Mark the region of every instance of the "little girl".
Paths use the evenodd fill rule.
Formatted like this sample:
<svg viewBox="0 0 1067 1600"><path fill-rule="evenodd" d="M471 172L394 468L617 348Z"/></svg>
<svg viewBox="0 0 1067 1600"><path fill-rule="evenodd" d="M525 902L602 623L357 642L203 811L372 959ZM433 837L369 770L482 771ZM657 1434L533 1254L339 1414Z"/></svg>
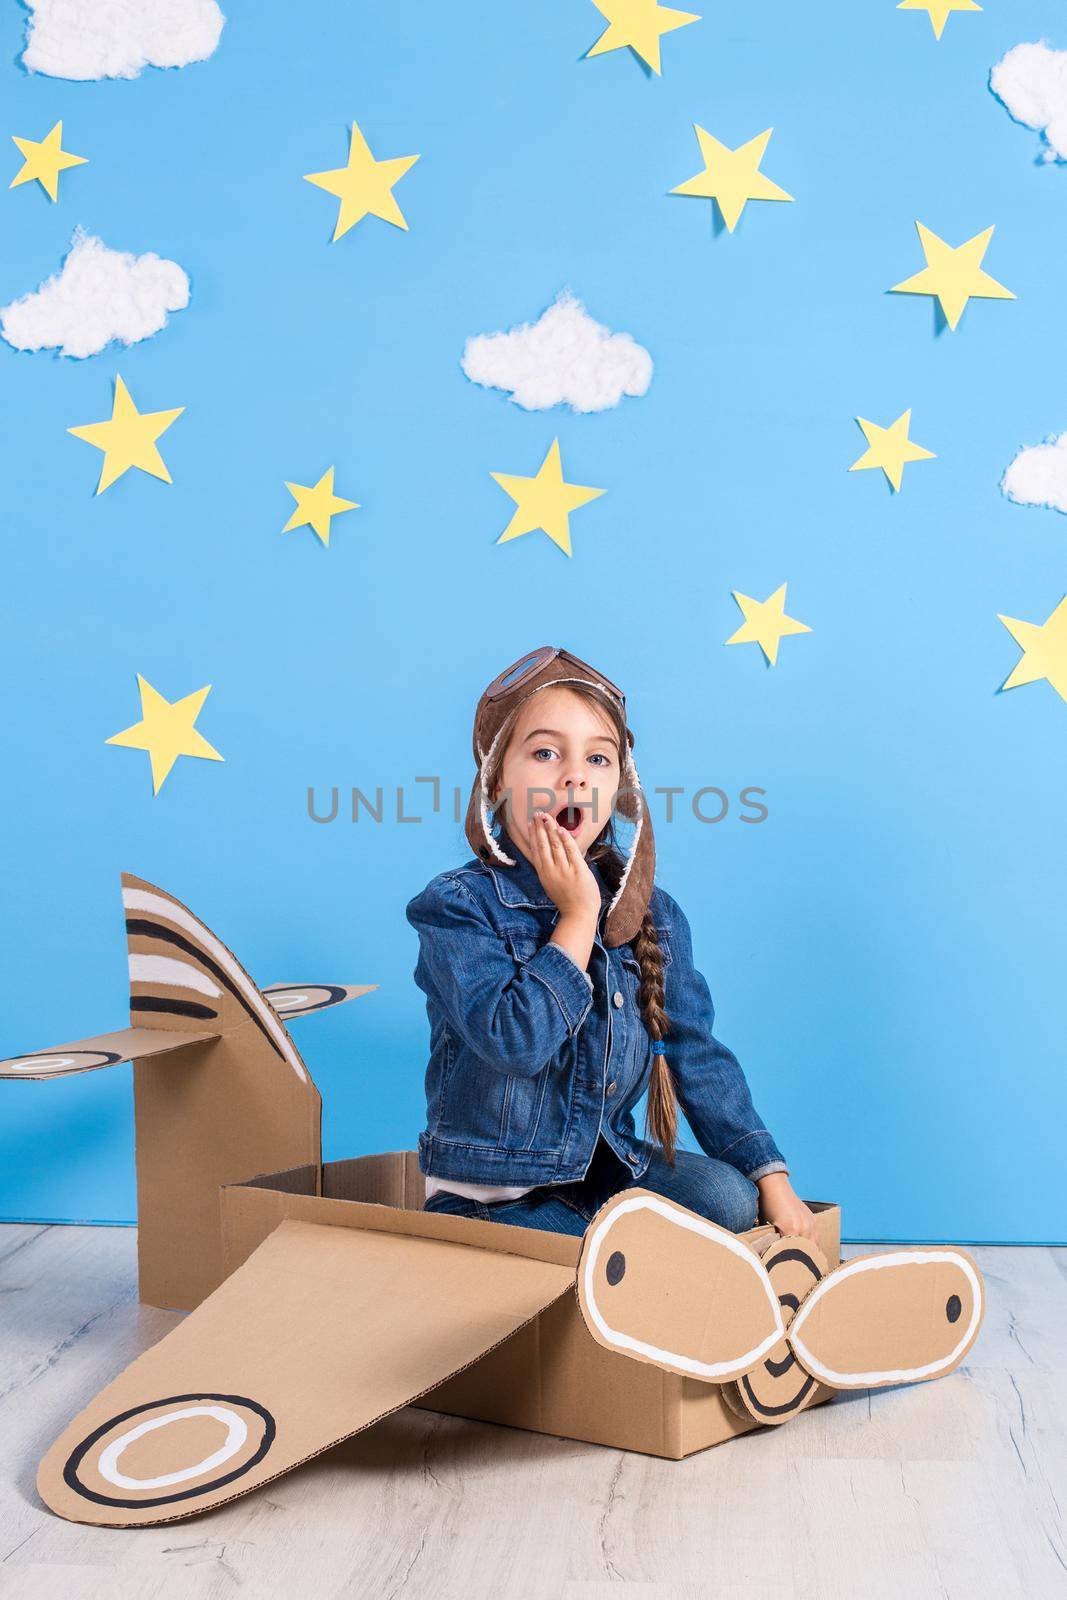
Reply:
<svg viewBox="0 0 1067 1600"><path fill-rule="evenodd" d="M786 1234L814 1237L814 1216L792 1189L785 1160L757 1114L736 1056L713 1036L714 1008L706 981L694 965L689 922L677 902L654 882L655 850L621 689L566 650L546 646L523 658L489 685L477 707L473 740L477 771L465 827L476 858L437 876L405 908L421 942L414 978L426 994L432 1044L426 1077L427 1127L419 1136L419 1161L426 1178L425 1209L580 1235L604 1200L628 1185L653 1190L736 1232L764 1219ZM703 1153L675 1147L680 1105ZM635 821L633 843L624 855L616 840L615 813ZM647 1091L646 1142L635 1131L631 1109Z"/></svg>

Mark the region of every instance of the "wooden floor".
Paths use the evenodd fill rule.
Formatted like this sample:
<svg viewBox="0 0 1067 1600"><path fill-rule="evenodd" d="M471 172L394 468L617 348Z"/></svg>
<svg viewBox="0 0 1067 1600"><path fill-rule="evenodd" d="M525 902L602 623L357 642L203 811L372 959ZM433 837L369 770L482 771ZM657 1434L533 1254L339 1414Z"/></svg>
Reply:
<svg viewBox="0 0 1067 1600"><path fill-rule="evenodd" d="M128 1362L180 1319L137 1303L133 1229L0 1226L0 1594L28 1600L154 1600L155 1596L372 1597L376 1600L745 1600L1033 1600L1067 1596L1067 1250L976 1249L990 1298L986 1324L966 1366L943 1381L878 1394L845 1396L774 1431L763 1431L676 1463L407 1408L320 1459L213 1513L153 1530L100 1530L62 1521L43 1509L34 1492L35 1465L64 1423Z"/></svg>

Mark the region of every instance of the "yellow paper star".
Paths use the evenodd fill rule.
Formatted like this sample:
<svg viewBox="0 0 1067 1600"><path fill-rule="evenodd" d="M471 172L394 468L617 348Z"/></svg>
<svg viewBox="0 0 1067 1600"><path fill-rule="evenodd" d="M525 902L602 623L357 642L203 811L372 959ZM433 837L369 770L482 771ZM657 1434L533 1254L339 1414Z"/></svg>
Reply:
<svg viewBox="0 0 1067 1600"><path fill-rule="evenodd" d="M979 12L983 8L972 0L900 0L896 8L917 11L924 11L928 13L936 38L940 39L948 17L951 12Z"/></svg>
<svg viewBox="0 0 1067 1600"><path fill-rule="evenodd" d="M1025 653L1002 686L1004 690L1045 679L1063 700L1067 701L1067 596L1064 596L1043 624L1030 623L998 614L998 618L1022 648Z"/></svg>
<svg viewBox="0 0 1067 1600"><path fill-rule="evenodd" d="M173 481L154 443L183 411L184 407L150 413L139 413L120 375L117 378L111 420L68 428L68 432L102 450L104 457L96 493L100 493L133 466L168 482Z"/></svg>
<svg viewBox="0 0 1067 1600"><path fill-rule="evenodd" d="M766 601L760 602L736 591L731 591L745 617L745 622L725 643L757 642L771 666L776 664L779 641L786 636L812 631L808 626L786 615L784 609L787 584L783 583Z"/></svg>
<svg viewBox="0 0 1067 1600"><path fill-rule="evenodd" d="M980 265L994 231L991 226L958 247L951 247L917 220L916 225L927 264L920 272L892 287L889 291L936 296L950 328L955 330L970 297L1014 299L1015 295L983 270Z"/></svg>
<svg viewBox="0 0 1067 1600"><path fill-rule="evenodd" d="M936 458L933 453L908 439L911 412L910 408L886 429L861 417L856 418L868 441L868 449L847 470L852 471L881 468L895 491L900 490L904 463Z"/></svg>
<svg viewBox="0 0 1067 1600"><path fill-rule="evenodd" d="M537 529L543 530L567 556L572 554L569 529L569 513L603 494L605 490L567 483L563 479L558 438L553 441L536 476L531 478L491 472L491 476L514 500L517 508L505 530L496 542L503 542Z"/></svg>
<svg viewBox="0 0 1067 1600"><path fill-rule="evenodd" d="M694 124L705 166L703 171L673 189L669 193L709 198L717 202L727 228L732 233L749 199L790 201L794 198L758 170L773 129L768 130L732 151L698 125Z"/></svg>
<svg viewBox="0 0 1067 1600"><path fill-rule="evenodd" d="M608 21L609 25L586 54L590 57L629 46L659 76L661 69L660 36L701 19L699 15L677 10L658 4L658 0L593 0L593 4Z"/></svg>
<svg viewBox="0 0 1067 1600"><path fill-rule="evenodd" d="M330 537L332 517L347 510L358 508L358 503L336 496L333 491L335 469L332 465L314 487L308 487L286 481L286 486L297 502L296 507L282 531L284 533L305 525L311 526L322 543L328 547Z"/></svg>
<svg viewBox="0 0 1067 1600"><path fill-rule="evenodd" d="M105 743L146 751L150 756L154 795L158 792L178 757L182 755L220 761L224 759L195 728L194 724L210 691L210 684L174 703L169 703L138 673L137 678L141 701L142 719L109 739Z"/></svg>
<svg viewBox="0 0 1067 1600"><path fill-rule="evenodd" d="M36 179L54 203L57 198L59 172L80 164L86 164L88 159L67 152L61 149L62 121L58 121L42 141L37 142L12 135L12 139L25 159L22 167L10 184L9 189Z"/></svg>
<svg viewBox="0 0 1067 1600"><path fill-rule="evenodd" d="M370 214L406 230L408 226L391 189L420 157L416 155L377 161L373 156L357 124L352 122L348 162L345 167L304 175L304 179L341 200L332 242L337 240L365 216Z"/></svg>

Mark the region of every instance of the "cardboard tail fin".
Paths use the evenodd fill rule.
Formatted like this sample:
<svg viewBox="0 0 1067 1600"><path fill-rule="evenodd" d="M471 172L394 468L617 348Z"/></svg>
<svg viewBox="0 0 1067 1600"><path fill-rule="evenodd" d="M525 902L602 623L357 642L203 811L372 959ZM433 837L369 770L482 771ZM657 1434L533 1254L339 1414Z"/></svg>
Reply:
<svg viewBox="0 0 1067 1600"><path fill-rule="evenodd" d="M286 1220L218 1289L157 1345L140 1357L69 1425L41 1462L37 1482L40 1496L53 1511L71 1520L110 1526L150 1525L189 1516L246 1493L413 1401L506 1339L574 1286L574 1267L437 1239Z"/></svg>
<svg viewBox="0 0 1067 1600"><path fill-rule="evenodd" d="M133 1060L138 1194L138 1259L142 1300L177 1309L190 1309L216 1287L223 1276L219 1230L219 1188L261 1172L321 1163L321 1099L283 1017L308 1014L371 992L377 985L274 985L273 998L266 996L223 942L179 900L152 884L124 872L120 877L128 943L131 1026L124 1030L0 1062L0 1079L54 1077Z"/></svg>
<svg viewBox="0 0 1067 1600"><path fill-rule="evenodd" d="M321 1100L303 1060L281 1017L228 947L181 902L155 885L123 873L122 890L128 939L132 1019L147 1016L178 1039L203 1026L202 1015L208 1012L222 1035L212 1044L189 1052L179 1073L139 1059L134 1070L138 1190L140 1295L150 1303L189 1310L220 1285L223 1275L219 1229L219 1188L261 1172L319 1163L321 1156Z"/></svg>
<svg viewBox="0 0 1067 1600"><path fill-rule="evenodd" d="M166 891L124 872L120 875L128 945L131 1024L145 1024L169 1031L188 1032L211 1028L220 1033L241 1024L253 1009L267 1010L250 978L231 953L197 917Z"/></svg>

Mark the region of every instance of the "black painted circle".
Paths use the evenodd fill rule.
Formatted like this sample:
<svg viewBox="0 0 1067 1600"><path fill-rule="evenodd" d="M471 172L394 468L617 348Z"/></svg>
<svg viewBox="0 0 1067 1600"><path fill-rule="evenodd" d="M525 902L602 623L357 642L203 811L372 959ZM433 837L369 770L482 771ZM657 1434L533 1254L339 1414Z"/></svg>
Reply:
<svg viewBox="0 0 1067 1600"><path fill-rule="evenodd" d="M783 1341L764 1360L761 1367L743 1375L737 1382L738 1402L747 1417L769 1424L789 1419L803 1408L815 1387L815 1380L804 1371L787 1342ZM799 1262L816 1283L824 1276L819 1266L806 1249L796 1244L783 1249L776 1243L765 1253L764 1262L774 1286L777 1268L788 1262ZM778 1301L784 1310L795 1314L807 1289L800 1296L788 1290L778 1291ZM776 1355L783 1347L786 1353Z"/></svg>
<svg viewBox="0 0 1067 1600"><path fill-rule="evenodd" d="M752 1387L749 1374L744 1374L740 1381L753 1409L750 1413L765 1417L780 1416L798 1409L814 1386L815 1380L809 1375L803 1373L803 1380L792 1396L783 1403L776 1405L765 1405L757 1396Z"/></svg>
<svg viewBox="0 0 1067 1600"><path fill-rule="evenodd" d="M626 1263L624 1253L615 1250L610 1256L606 1265L606 1277L609 1285L614 1286L621 1280L625 1273Z"/></svg>
<svg viewBox="0 0 1067 1600"><path fill-rule="evenodd" d="M96 1503L131 1509L147 1508L172 1503L212 1492L243 1475L261 1460L270 1449L276 1434L276 1422L265 1407L245 1396L220 1394L186 1394L166 1397L137 1406L110 1419L92 1432L71 1454L64 1467L63 1476L68 1486L78 1494ZM198 1487L155 1497L132 1500L105 1495L90 1489L78 1480L78 1469L87 1452L112 1429L147 1411L160 1407L200 1401L215 1401L243 1406L260 1416L265 1424L263 1437L258 1447L248 1460L232 1471Z"/></svg>
<svg viewBox="0 0 1067 1600"><path fill-rule="evenodd" d="M297 985L262 991L270 1003L277 1008L282 1019L307 1015L319 1009L327 1008L344 999L344 988L338 985L324 984ZM287 994L295 992L325 996L296 1010L277 1007L277 1000Z"/></svg>
<svg viewBox="0 0 1067 1600"><path fill-rule="evenodd" d="M954 1294L948 1300L946 1306L946 1314L947 1320L951 1323L955 1323L960 1317L962 1310L962 1306L960 1297Z"/></svg>
<svg viewBox="0 0 1067 1600"><path fill-rule="evenodd" d="M102 1067L120 1062L124 1059L119 1053L111 1051L73 1050L47 1050L16 1058L19 1062L18 1070L26 1071L28 1077L31 1070L28 1064L34 1061L50 1062L60 1057L68 1059L75 1064L64 1068L63 1072L72 1073L83 1068ZM41 1070L48 1071L46 1066Z"/></svg>

